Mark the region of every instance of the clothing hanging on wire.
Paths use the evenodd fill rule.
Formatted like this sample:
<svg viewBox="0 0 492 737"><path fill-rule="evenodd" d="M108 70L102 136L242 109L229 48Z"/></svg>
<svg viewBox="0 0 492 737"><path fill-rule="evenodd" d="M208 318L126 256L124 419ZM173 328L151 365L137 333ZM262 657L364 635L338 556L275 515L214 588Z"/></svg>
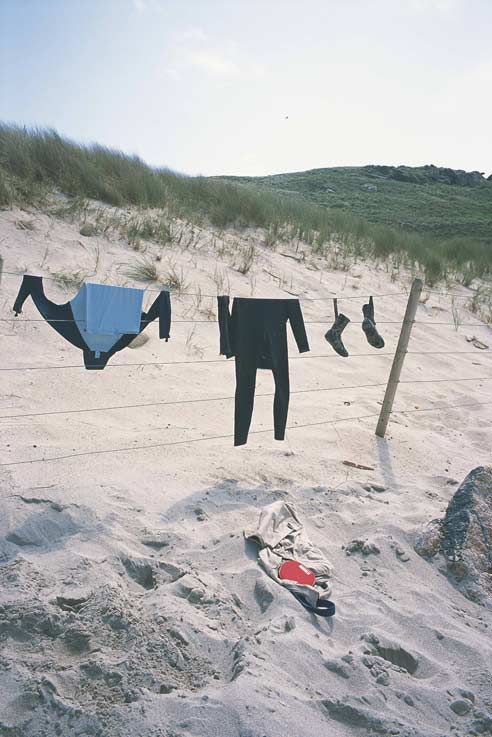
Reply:
<svg viewBox="0 0 492 737"><path fill-rule="evenodd" d="M350 322L350 318L343 314L338 312L338 301L336 297L333 300L335 321L330 329L326 332L324 337L337 353L343 357L348 357L349 354L343 342L342 333ZM385 346L384 338L377 332L374 311L374 304L373 297L370 295L368 303L363 305L362 310L363 314L362 329L366 337L368 343L373 347L380 349Z"/></svg>
<svg viewBox="0 0 492 737"><path fill-rule="evenodd" d="M332 326L325 334L325 338L337 353L343 357L348 357L348 352L344 345L342 338L342 333L350 321L348 317L338 312L338 303L336 298L333 299L335 320Z"/></svg>
<svg viewBox="0 0 492 737"><path fill-rule="evenodd" d="M162 290L147 312L142 311L144 290L116 286L84 283L75 297L69 302L59 305L54 303L46 297L41 276L24 275L23 280L13 307L16 316L21 313L25 300L30 296L44 319L65 339L83 351L84 365L89 370L103 370L111 356L124 348L154 320L159 317L159 337L168 341L170 332L171 316L171 305L169 292Z"/></svg>
<svg viewBox="0 0 492 737"><path fill-rule="evenodd" d="M274 414L274 437L278 440L284 440L289 404L289 377L287 332L286 325L289 320L300 353L310 351L302 314L298 299L274 299L234 298L231 313L229 309L229 296L218 296L218 316L220 335L220 353L228 358L235 357L236 380L234 432L234 446L244 445L247 441L253 410L257 368L272 370L275 383L275 390L273 410Z"/></svg>
<svg viewBox="0 0 492 737"><path fill-rule="evenodd" d="M367 340L370 345L378 349L384 348L385 344L384 340L378 332L376 328L376 323L374 313L374 306L373 297L371 296L368 303L363 305L362 309L364 318L362 325L362 330L364 331Z"/></svg>

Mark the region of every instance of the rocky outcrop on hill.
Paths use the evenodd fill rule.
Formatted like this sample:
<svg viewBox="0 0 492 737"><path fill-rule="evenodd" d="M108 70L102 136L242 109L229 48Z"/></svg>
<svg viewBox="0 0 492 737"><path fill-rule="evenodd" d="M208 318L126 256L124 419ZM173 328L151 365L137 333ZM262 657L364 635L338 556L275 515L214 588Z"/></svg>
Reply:
<svg viewBox="0 0 492 737"><path fill-rule="evenodd" d="M454 585L469 599L492 608L492 466L480 466L471 471L459 487L449 504L444 519L434 520L428 528L419 534L414 547L417 553L426 558L434 558L439 555L444 556L446 561L446 571Z"/></svg>
<svg viewBox="0 0 492 737"><path fill-rule="evenodd" d="M479 185L487 181L482 172L474 171L470 172L444 167L437 167L431 164L420 167L375 165L371 165L364 167L367 172L399 181L419 184L432 183L441 183L467 187L471 187Z"/></svg>

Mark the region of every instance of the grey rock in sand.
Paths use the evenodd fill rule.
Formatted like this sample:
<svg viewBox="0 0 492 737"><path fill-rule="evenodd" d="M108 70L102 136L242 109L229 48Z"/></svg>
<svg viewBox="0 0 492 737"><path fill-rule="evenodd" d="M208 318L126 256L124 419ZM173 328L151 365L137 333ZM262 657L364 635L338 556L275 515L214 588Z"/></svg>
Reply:
<svg viewBox="0 0 492 737"><path fill-rule="evenodd" d="M466 699L457 699L450 704L450 708L458 715L463 715L468 713L472 707L472 703Z"/></svg>
<svg viewBox="0 0 492 737"><path fill-rule="evenodd" d="M87 222L83 224L79 230L80 234L86 237L90 237L96 234L96 230L95 226L91 223Z"/></svg>
<svg viewBox="0 0 492 737"><path fill-rule="evenodd" d="M371 554L380 554L380 549L376 544L363 539L354 539L347 545L346 550L346 554L349 555L355 552L361 552L363 556L367 556Z"/></svg>
<svg viewBox="0 0 492 737"><path fill-rule="evenodd" d="M372 492L382 493L386 491L386 487L384 485L373 483L367 483L362 485L365 491Z"/></svg>
<svg viewBox="0 0 492 737"><path fill-rule="evenodd" d="M403 562L407 562L411 559L410 558L403 548L399 547L401 546L396 546L395 551L397 558Z"/></svg>
<svg viewBox="0 0 492 737"><path fill-rule="evenodd" d="M343 664L334 659L327 659L324 663L325 667L330 671L340 676L345 679L350 679L350 674L349 669Z"/></svg>
<svg viewBox="0 0 492 737"><path fill-rule="evenodd" d="M471 471L461 484L449 503L444 519L435 521L425 530L418 535L415 545L415 551L424 557L434 557L439 553L445 557L447 572L452 583L468 598L475 602L492 608L492 578L490 574L492 567L492 466L480 466Z"/></svg>

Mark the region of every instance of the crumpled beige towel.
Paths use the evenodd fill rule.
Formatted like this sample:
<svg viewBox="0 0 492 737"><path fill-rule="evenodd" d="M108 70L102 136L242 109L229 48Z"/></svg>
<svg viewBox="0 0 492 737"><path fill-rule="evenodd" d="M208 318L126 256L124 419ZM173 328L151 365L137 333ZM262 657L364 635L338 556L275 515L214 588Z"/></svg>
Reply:
<svg viewBox="0 0 492 737"><path fill-rule="evenodd" d="M331 592L331 584L330 579L333 574L332 566L319 549L312 545L305 536L303 526L294 507L289 503L282 501L277 501L262 509L256 529L244 531L245 538L256 542L261 548L259 555L260 563L271 578L294 593L301 594L313 607L317 606L319 598L327 599ZM314 572L316 579L314 586L305 585L278 578L278 568L283 562L292 559L297 561Z"/></svg>

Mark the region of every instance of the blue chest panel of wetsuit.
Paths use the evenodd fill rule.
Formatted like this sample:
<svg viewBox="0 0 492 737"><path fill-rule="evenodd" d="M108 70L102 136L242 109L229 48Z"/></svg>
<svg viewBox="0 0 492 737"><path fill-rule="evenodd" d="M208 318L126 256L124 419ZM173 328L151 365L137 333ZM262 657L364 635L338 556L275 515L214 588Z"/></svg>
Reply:
<svg viewBox="0 0 492 737"><path fill-rule="evenodd" d="M137 335L140 331L141 314L144 291L140 289L90 283L83 284L79 292L70 302L73 316L82 337L90 350L95 351L95 357L99 358L101 352L108 352L124 334L130 334Z"/></svg>

